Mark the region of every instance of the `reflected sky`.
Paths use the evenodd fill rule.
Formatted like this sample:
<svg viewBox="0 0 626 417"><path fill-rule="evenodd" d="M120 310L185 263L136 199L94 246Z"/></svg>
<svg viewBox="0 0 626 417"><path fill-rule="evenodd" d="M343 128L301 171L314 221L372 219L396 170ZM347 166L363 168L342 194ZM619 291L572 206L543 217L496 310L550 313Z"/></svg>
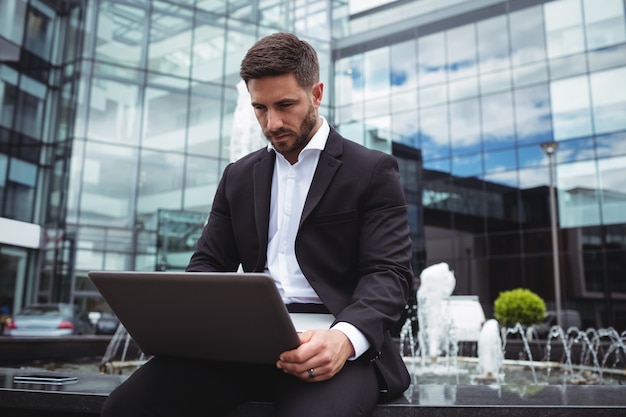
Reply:
<svg viewBox="0 0 626 417"><path fill-rule="evenodd" d="M424 151L424 159L439 158L453 152L478 152L482 149L495 149L554 140L565 140L626 129L626 89L613 88L626 78L626 67L561 79L547 80L545 56L560 57L578 51L567 38L564 45L550 43L550 35L554 38L564 30L569 35L572 27L582 30L584 25L608 24L611 29L602 42L596 39L592 44L607 47L626 41L625 23L616 23L625 13L615 0L600 0L605 11L596 11L588 1L564 0L521 10L505 16L499 16L369 52L350 58L350 70L338 76L351 77L352 93L343 95L341 100L351 101L393 94L392 105L394 109L418 108L417 121L411 124L417 131L407 132L408 123L403 123L395 137L418 138ZM396 95L394 91L417 91L417 104L414 95ZM592 15L585 24L583 9ZM365 74L362 69L360 62L365 62ZM366 114L382 114L368 110ZM520 166L529 165L521 159ZM548 51L544 48L548 38ZM512 61L514 72L509 70Z"/></svg>
<svg viewBox="0 0 626 417"><path fill-rule="evenodd" d="M339 87L338 104L342 108L341 123L348 120L366 132L374 127L389 138L422 149L424 167L460 178L477 178L490 182L523 189L548 186L549 180L549 160L540 147L541 143L555 140L561 143L555 157L555 185L559 188L560 214L564 225L584 224L626 218L611 207L604 213L599 212L604 200L616 201L613 196L626 193L622 172L617 168L626 154L626 133L615 133L626 130L626 88L618 88L626 78L626 28L623 2L619 0L559 0L445 30L339 60L335 84ZM612 193L603 197L586 191L599 189Z"/></svg>

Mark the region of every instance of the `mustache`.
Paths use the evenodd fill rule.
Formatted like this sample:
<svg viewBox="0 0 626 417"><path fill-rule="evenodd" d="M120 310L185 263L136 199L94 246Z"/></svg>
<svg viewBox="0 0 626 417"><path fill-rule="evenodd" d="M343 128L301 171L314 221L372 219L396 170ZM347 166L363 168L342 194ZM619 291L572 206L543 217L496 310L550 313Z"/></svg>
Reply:
<svg viewBox="0 0 626 417"><path fill-rule="evenodd" d="M295 134L295 132L289 129L279 129L277 130L272 131L270 130L265 130L264 132L265 136L279 136L289 134Z"/></svg>

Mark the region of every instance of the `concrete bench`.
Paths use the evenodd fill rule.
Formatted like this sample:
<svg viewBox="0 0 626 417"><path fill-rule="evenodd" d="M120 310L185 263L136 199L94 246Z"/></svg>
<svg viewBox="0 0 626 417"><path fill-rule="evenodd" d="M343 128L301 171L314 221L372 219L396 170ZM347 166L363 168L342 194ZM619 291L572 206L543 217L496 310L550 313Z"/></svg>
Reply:
<svg viewBox="0 0 626 417"><path fill-rule="evenodd" d="M521 393L516 386L455 385L429 384L424 382L412 385L402 398L387 404L378 405L370 417L440 417L444 416L475 417L493 417L505 415L509 417L548 416L626 416L626 398L623 386L616 385L562 386L535 386L531 395L531 389ZM97 417L102 405L111 390L123 381L124 377L115 375L79 375L77 383L59 386L16 384L12 377L26 372L15 369L0 368L0 417ZM237 408L229 417L273 417L272 405L268 403L246 403Z"/></svg>

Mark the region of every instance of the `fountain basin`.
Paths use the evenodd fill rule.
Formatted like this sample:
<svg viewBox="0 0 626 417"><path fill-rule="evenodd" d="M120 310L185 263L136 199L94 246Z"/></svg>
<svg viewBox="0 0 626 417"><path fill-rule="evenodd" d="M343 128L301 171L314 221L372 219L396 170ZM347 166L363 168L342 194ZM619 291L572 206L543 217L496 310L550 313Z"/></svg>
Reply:
<svg viewBox="0 0 626 417"><path fill-rule="evenodd" d="M596 385L617 386L626 385L626 369L602 369L600 374L596 368L585 366L575 365L569 366L559 362L513 360L507 359L503 360L500 374L490 378L486 378L478 372L478 358L472 357L458 357L454 359L439 358L435 363L428 363L425 367L421 362L420 358L411 358L405 357L404 360L413 378L414 384L472 385L511 386L519 387L530 386Z"/></svg>

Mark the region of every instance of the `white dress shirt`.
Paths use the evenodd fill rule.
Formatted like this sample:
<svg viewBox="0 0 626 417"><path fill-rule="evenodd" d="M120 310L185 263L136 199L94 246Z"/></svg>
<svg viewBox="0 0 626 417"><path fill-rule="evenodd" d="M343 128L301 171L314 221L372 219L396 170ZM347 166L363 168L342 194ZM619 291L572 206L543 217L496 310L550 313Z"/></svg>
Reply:
<svg viewBox="0 0 626 417"><path fill-rule="evenodd" d="M285 303L323 303L302 272L298 263L295 252L295 241L306 198L319 160L320 155L325 146L330 132L330 128L326 120L322 117L322 124L306 146L299 154L297 162L291 165L280 153L276 153L276 161L274 169L272 183L266 272L272 277ZM354 326L345 322L338 322L332 328L342 332L350 339L356 353L351 359L356 359L369 348L369 343L363 334ZM268 151L275 150L270 142L268 146Z"/></svg>

